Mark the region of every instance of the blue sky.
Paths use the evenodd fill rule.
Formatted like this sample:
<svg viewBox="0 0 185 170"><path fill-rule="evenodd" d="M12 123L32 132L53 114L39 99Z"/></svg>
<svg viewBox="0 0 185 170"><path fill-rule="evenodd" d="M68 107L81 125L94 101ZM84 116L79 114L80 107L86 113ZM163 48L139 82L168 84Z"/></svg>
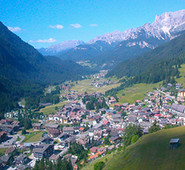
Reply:
<svg viewBox="0 0 185 170"><path fill-rule="evenodd" d="M123 31L130 28L135 28L148 22L152 23L155 19L155 15L160 15L165 12L175 11L185 9L185 0L0 0L0 20L25 41L28 42L36 48L47 47L53 44L57 44L63 41L70 40L79 40L88 41L96 36L117 30Z"/></svg>

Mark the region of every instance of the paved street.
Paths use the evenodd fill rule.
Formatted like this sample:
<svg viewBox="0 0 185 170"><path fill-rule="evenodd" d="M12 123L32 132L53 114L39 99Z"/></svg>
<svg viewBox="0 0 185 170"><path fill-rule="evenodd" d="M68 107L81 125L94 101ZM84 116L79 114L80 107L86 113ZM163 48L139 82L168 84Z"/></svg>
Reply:
<svg viewBox="0 0 185 170"><path fill-rule="evenodd" d="M25 138L25 136L22 136L18 134L14 135L8 135L8 140L6 140L6 141L1 143L0 146L0 148L7 148L18 145L18 144L22 143L22 142ZM18 135L20 139L21 140L16 142Z"/></svg>

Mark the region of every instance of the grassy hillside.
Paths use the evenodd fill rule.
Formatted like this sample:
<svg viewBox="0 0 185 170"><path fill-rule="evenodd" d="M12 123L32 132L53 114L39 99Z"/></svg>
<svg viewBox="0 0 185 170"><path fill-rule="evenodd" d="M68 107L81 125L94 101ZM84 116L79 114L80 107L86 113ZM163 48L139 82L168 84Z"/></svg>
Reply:
<svg viewBox="0 0 185 170"><path fill-rule="evenodd" d="M72 87L71 90L75 90L79 92L80 93L84 93L85 91L89 93L97 92L104 93L105 93L105 91L109 90L116 87L120 85L120 83L113 84L107 85L100 87L90 86L91 82L95 79L92 78L91 79L87 79L79 81L78 80L78 84L74 84L76 85ZM101 80L105 80L107 79L101 78Z"/></svg>
<svg viewBox="0 0 185 170"><path fill-rule="evenodd" d="M60 107L64 106L65 102L60 102L60 103L48 106L45 107L39 110L41 111L38 112L42 112L47 115L54 113L55 115L57 112L56 108L55 110L56 107L60 108Z"/></svg>
<svg viewBox="0 0 185 170"><path fill-rule="evenodd" d="M147 84L139 83L141 84L136 84L131 87L127 88L123 89L125 90L118 91L120 92L116 95L119 97L119 102L120 104L128 102L129 103L135 103L136 100L140 100L144 99L144 96L145 98L147 92L152 91L153 91L154 88L158 88L160 85L160 83L151 84Z"/></svg>
<svg viewBox="0 0 185 170"><path fill-rule="evenodd" d="M185 127L177 127L179 128L175 128L164 130L159 131L155 133L143 136L139 141L129 147L123 152L114 156L111 160L107 162L105 168L103 169L109 170L107 169L114 170L112 169L135 170L181 170L185 168L185 158L184 154L185 148ZM169 142L171 138L180 138L180 144L178 148L172 150L169 146Z"/></svg>
<svg viewBox="0 0 185 170"><path fill-rule="evenodd" d="M180 77L181 78L176 78L176 80L178 83L183 84L183 88L185 88L185 64L183 64L183 66L182 64L180 69L179 67Z"/></svg>

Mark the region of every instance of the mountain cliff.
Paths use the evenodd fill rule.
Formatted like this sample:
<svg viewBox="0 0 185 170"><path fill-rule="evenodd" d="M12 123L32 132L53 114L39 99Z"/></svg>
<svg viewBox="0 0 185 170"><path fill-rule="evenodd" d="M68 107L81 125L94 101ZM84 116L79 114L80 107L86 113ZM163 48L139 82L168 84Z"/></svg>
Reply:
<svg viewBox="0 0 185 170"><path fill-rule="evenodd" d="M63 53L68 51L69 50L78 46L84 44L84 42L79 40L67 40L69 41L65 41L61 43L54 45L49 46L51 47L45 48L41 48L37 50L41 53L41 54L46 56L47 55L51 55L55 56Z"/></svg>

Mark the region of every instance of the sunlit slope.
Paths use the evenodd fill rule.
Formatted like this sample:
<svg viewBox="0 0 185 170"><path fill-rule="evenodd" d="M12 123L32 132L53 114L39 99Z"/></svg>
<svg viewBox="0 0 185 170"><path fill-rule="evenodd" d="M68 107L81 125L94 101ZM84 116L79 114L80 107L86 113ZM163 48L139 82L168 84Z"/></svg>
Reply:
<svg viewBox="0 0 185 170"><path fill-rule="evenodd" d="M184 157L185 151L185 127L177 127L179 128L175 128L166 130L162 130L158 132L151 134L143 136L138 142L133 145L129 147L123 152L114 156L106 165L104 169L108 169L113 170L113 169L134 170L180 170L185 169L185 155ZM169 142L171 138L180 138L180 144L178 148L174 149L170 149Z"/></svg>

